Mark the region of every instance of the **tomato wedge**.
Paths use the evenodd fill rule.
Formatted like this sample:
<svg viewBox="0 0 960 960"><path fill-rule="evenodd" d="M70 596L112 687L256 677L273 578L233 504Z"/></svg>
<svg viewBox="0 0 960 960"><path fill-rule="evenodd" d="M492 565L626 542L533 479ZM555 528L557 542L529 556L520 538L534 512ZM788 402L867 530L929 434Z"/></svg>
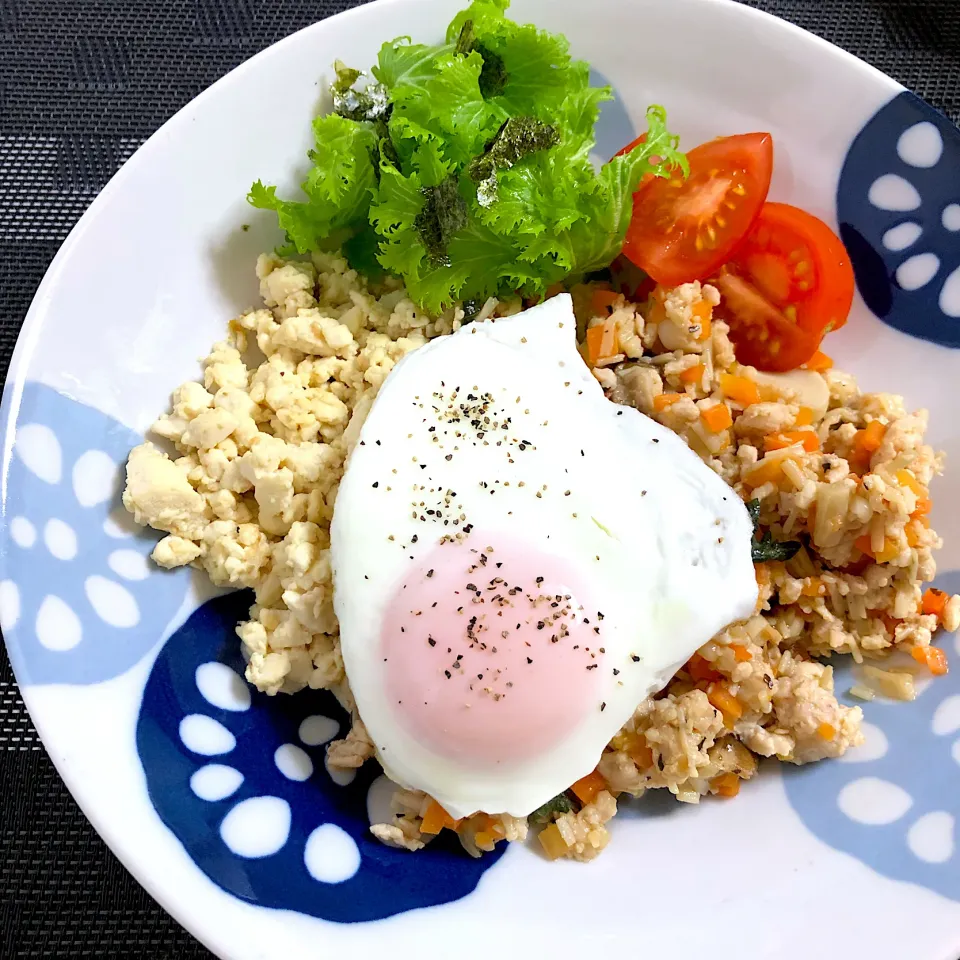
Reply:
<svg viewBox="0 0 960 960"><path fill-rule="evenodd" d="M800 366L815 355L823 335L806 331L787 319L784 314L765 299L751 283L725 266L709 281L720 291L721 303L714 311L714 316L727 322L730 328L730 338L733 343L737 360L741 363L772 372L784 372Z"/></svg>
<svg viewBox="0 0 960 960"><path fill-rule="evenodd" d="M666 286L673 286L709 275L722 265L753 224L766 198L773 169L773 141L769 133L754 133L721 138L701 145L688 153L690 173L685 179L679 171L667 178L655 178L642 184L635 193L633 214L623 247L623 254L658 282Z"/></svg>
<svg viewBox="0 0 960 960"><path fill-rule="evenodd" d="M711 280L721 292L721 304L716 310L717 317L728 322L738 361L769 371L788 371L806 362L815 355L824 334L845 324L853 301L855 281L852 267L842 242L825 223L795 206L773 202L765 204L752 228L721 271Z"/></svg>
<svg viewBox="0 0 960 960"><path fill-rule="evenodd" d="M771 202L764 205L754 226L728 262L730 268L752 283L761 294L790 320L806 331L824 333L840 328L846 323L854 296L855 280L850 260L843 243L823 221L797 207L782 203Z"/></svg>

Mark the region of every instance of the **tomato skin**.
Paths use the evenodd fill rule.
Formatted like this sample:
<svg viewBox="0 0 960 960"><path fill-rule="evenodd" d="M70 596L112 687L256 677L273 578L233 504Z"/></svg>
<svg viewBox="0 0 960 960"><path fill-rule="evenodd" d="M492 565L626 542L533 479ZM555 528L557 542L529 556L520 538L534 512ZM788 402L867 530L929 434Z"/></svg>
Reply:
<svg viewBox="0 0 960 960"><path fill-rule="evenodd" d="M710 275L722 265L750 229L766 198L773 169L773 139L768 133L754 133L721 138L705 143L689 152L690 174L685 179L679 170L666 178L654 178L641 184L634 196L633 216L625 238L623 254L663 286L674 286ZM640 140L623 149L632 149Z"/></svg>
<svg viewBox="0 0 960 960"><path fill-rule="evenodd" d="M815 333L824 333L838 329L846 323L854 298L855 280L850 259L840 238L822 221L798 207L783 203L767 202L752 228L728 261L730 268L753 283L773 305L779 308L802 329Z"/></svg>
<svg viewBox="0 0 960 960"><path fill-rule="evenodd" d="M728 323L738 361L769 371L787 371L813 358L825 334L845 324L854 296L855 281L850 260L841 241L824 222L795 206L771 202L765 204L752 228L720 272L710 281L718 287L722 298L715 314Z"/></svg>

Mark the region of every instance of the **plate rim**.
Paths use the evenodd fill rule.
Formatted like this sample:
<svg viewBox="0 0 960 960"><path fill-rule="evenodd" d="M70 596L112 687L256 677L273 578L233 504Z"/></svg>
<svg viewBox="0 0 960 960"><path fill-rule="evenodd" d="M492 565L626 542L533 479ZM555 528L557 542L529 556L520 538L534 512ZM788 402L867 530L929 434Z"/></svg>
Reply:
<svg viewBox="0 0 960 960"><path fill-rule="evenodd" d="M270 44L224 74L168 117L130 156L104 186L63 239L33 295L15 342L0 398L0 516L6 515L8 474L24 385L27 381L30 362L41 341L50 302L64 266L84 242L85 236L108 202L145 163L160 144L178 136L199 109L237 79L260 69L262 61L314 34L322 34L334 20L339 25L371 16L371 11L389 7L433 4L435 0L372 0L314 22ZM92 804L80 799L72 784L75 777L69 769L68 755L56 752L55 735L47 728L42 711L33 702L33 684L21 684L18 648L6 646L21 697L45 751L75 803L114 856L166 913L217 956L214 925L186 921L179 901L167 896L156 884L148 863L138 856L136 849L124 841ZM727 15L758 26L761 36L777 30L795 48L817 51L817 56L830 57L845 70L858 71L873 84L895 94L906 87L868 62L803 27L768 12L733 0L634 0L648 7L682 4L693 10L710 6L725 8ZM144 659L125 673L152 662L164 641L159 638ZM577 0L552 0L556 3L573 3Z"/></svg>

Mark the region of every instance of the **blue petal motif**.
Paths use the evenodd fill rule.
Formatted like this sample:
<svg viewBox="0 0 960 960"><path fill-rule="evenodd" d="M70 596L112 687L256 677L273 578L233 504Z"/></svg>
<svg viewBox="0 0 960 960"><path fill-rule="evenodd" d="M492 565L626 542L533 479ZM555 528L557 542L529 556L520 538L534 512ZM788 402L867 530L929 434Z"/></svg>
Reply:
<svg viewBox="0 0 960 960"><path fill-rule="evenodd" d="M826 844L855 857L879 873L896 880L914 883L960 902L960 858L956 833L960 812L960 664L955 648L949 651L951 673L933 680L914 702L905 703L877 700L866 704L845 694L854 681L849 665L835 666L836 686L841 702L863 706L868 742L848 755L850 762L828 761L801 767L783 767L787 798L806 826ZM951 594L960 591L960 571L939 576L935 585ZM940 643L946 648L955 646L956 640L944 637ZM857 752L867 759L854 763Z"/></svg>
<svg viewBox="0 0 960 960"><path fill-rule="evenodd" d="M147 561L158 536L135 529L121 506L122 467L129 452L143 438L106 415L39 383L25 382L19 406L0 519L0 623L20 684L90 684L120 675L141 659L157 641L185 598L190 578L186 570L165 574Z"/></svg>
<svg viewBox="0 0 960 960"><path fill-rule="evenodd" d="M636 129L628 113L624 102L616 88L611 86L613 99L601 103L599 115L595 128L595 136L596 140L595 151L603 161L607 161L637 136ZM591 66L590 73L590 85L596 87L610 85L604 74Z"/></svg>
<svg viewBox="0 0 960 960"><path fill-rule="evenodd" d="M857 135L847 154L838 185L837 212L841 235L852 259L859 291L870 310L881 320L900 331L948 347L960 347L960 131L949 120L909 92L902 93L880 110Z"/></svg>
<svg viewBox="0 0 960 960"><path fill-rule="evenodd" d="M505 845L479 859L470 858L451 834L443 835L416 854L384 846L369 833L367 792L380 771L374 762L367 763L348 786L335 785L324 768L324 745L300 737L301 725L310 717L332 718L327 738L345 735L349 720L330 692L305 690L293 696L270 697L242 686L243 663L233 626L246 616L253 595L244 590L208 601L165 645L146 684L137 730L137 746L152 804L201 870L221 888L246 901L268 907L294 910L335 922L375 921L410 910L457 900L473 892L483 873L497 861ZM238 837L230 833L230 817L245 803L259 803L271 819L266 840L240 835L246 850L239 856L228 846L224 833L236 849ZM197 771L212 766L230 794L223 799L202 799L195 790ZM305 854L319 828L338 838L337 850L319 863ZM298 767L300 780L282 774L275 758L278 752L310 757ZM211 670L224 680L225 670L213 663L230 669L229 684L214 685L210 700L201 691ZM219 724L195 736L182 723L189 716L188 723ZM234 703L221 695L229 686L241 695Z"/></svg>

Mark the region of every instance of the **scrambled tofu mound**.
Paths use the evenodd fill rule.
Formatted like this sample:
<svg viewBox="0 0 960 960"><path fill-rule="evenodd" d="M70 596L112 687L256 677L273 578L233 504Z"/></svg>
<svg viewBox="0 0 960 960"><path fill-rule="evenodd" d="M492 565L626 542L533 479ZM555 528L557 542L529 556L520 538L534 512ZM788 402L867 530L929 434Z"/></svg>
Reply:
<svg viewBox="0 0 960 960"><path fill-rule="evenodd" d="M817 658L848 653L863 667L859 695L869 700L875 691L910 699L914 675L937 663L927 657L935 629L960 626L960 596L927 598L921 586L935 576L933 553L942 543L929 526L929 483L942 469L941 457L923 442L927 412L909 413L894 394L860 394L852 377L832 370L774 377L737 364L726 325L712 317L720 297L714 288L696 283L656 292L642 305L596 295L594 284L574 288L581 342L589 327L603 324L615 352L594 360L593 372L613 402L632 405L677 432L745 500L758 501L760 525L778 542L805 535L798 552L757 564L758 602L754 617L731 625L703 646L662 692L643 702L606 749L595 773L535 818L546 855L589 861L605 848L618 797L666 788L683 802L697 802L707 794L730 797L756 772L758 755L800 764L838 756L860 741L861 709L837 702L831 668ZM377 753L356 710L344 673L332 597L329 528L343 468L380 386L399 359L431 338L457 330L465 317L459 306L434 319L420 312L395 280L372 288L337 255L318 254L308 261L287 261L265 254L256 264L264 307L239 316L203 363L203 381L182 384L151 431L164 447L148 442L131 451L123 502L137 522L166 533L152 554L160 567L199 566L217 585L253 588L257 597L248 619L238 627L250 683L268 694L293 693L305 687L331 689L354 717L350 733L327 747L331 766L356 769ZM527 820L482 813L455 823L422 792L399 790L393 798L393 820L371 828L383 842L417 851L444 827L453 828L471 855L527 836ZM489 300L478 317L515 313L523 304Z"/></svg>
<svg viewBox="0 0 960 960"><path fill-rule="evenodd" d="M339 688L344 681L332 595L328 529L344 464L380 386L396 362L431 337L458 328L462 310L434 320L419 313L400 286L388 284L374 296L342 258L318 256L313 261L286 262L264 254L256 264L264 306L232 321L226 341L215 344L203 364L203 383L187 382L174 391L171 410L153 424L152 433L177 451L174 458L150 442L137 447L129 457L124 503L137 522L168 533L154 549L153 560L167 568L193 563L203 568L216 585L253 588L257 598L249 619L238 628L247 661L246 678L261 691L293 693L305 687ZM365 734L337 747L344 766L355 766L374 753Z"/></svg>

